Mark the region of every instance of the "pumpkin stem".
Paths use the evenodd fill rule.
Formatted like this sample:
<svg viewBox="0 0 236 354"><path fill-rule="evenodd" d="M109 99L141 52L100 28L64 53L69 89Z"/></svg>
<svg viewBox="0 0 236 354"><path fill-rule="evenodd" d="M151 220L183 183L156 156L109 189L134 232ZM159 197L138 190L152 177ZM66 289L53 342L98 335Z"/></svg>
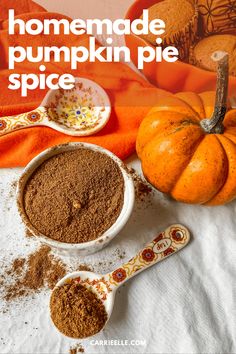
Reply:
<svg viewBox="0 0 236 354"><path fill-rule="evenodd" d="M228 53L221 51L216 51L212 56L213 60L218 63L217 78L217 82L216 97L214 111L212 117L209 119L205 119L201 121L201 126L206 133L211 134L223 134L224 130L223 123L227 109L228 86L229 76L229 57Z"/></svg>

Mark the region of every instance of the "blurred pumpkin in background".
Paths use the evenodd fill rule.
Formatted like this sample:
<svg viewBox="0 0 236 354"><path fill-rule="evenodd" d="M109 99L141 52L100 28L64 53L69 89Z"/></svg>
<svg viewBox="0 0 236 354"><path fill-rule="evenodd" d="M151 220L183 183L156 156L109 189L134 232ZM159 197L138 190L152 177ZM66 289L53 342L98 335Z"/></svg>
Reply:
<svg viewBox="0 0 236 354"><path fill-rule="evenodd" d="M217 64L211 58L212 53L219 50L227 52L229 55L229 74L236 77L236 36L228 34L220 34L222 35L216 34L218 35L213 35L205 38L198 42L191 52L190 62L199 67L206 70L213 71L217 72Z"/></svg>

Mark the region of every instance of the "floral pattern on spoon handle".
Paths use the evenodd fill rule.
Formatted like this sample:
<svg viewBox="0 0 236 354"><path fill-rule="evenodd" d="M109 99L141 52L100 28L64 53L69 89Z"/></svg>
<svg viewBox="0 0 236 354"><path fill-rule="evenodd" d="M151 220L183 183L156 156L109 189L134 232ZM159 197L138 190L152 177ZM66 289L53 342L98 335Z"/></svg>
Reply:
<svg viewBox="0 0 236 354"><path fill-rule="evenodd" d="M12 131L24 128L42 123L47 116L46 108L42 107L40 107L30 112L14 116L0 117L0 135L3 135L12 132Z"/></svg>
<svg viewBox="0 0 236 354"><path fill-rule="evenodd" d="M137 274L143 270L157 263L183 248L183 247L187 245L190 239L190 232L183 226L178 224L171 226L163 232L158 235L157 237L135 256L116 270L106 275L109 280L109 282L113 288L119 286L127 280Z"/></svg>

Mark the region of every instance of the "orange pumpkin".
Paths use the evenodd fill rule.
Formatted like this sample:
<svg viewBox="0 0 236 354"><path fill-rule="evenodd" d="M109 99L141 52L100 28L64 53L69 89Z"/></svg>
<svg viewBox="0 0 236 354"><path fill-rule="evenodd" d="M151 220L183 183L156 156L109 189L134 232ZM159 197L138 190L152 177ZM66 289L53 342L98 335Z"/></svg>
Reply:
<svg viewBox="0 0 236 354"><path fill-rule="evenodd" d="M217 95L213 92L206 92L199 94L188 92L179 93L170 98L166 98L150 111L143 121L140 127L137 140L137 152L142 164L143 173L148 181L159 190L170 195L175 199L182 202L194 204L219 205L227 203L236 198L236 110L227 108L228 70L228 55L217 52L215 60L219 61L217 88Z"/></svg>

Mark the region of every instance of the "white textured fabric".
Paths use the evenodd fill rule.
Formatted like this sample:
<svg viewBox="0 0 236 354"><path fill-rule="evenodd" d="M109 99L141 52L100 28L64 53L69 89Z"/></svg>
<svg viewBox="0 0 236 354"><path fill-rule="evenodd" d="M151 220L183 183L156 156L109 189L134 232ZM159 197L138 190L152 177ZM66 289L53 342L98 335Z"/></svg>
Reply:
<svg viewBox="0 0 236 354"><path fill-rule="evenodd" d="M156 191L155 194L144 203L136 202L134 213L126 226L117 238L104 250L94 255L71 261L67 259L72 268L81 262L93 265L96 271L105 273L112 270L120 264L119 254L125 253L125 261L129 259L147 242L172 223L181 223L190 228L192 235L192 241L185 249L138 275L125 285L118 291L113 314L104 332L96 336L93 340L124 340L117 345L96 345L90 340L81 341L86 353L228 353L236 353L236 289L235 285L236 263L236 203L234 202L227 206L212 208L185 205L172 200ZM0 353L67 353L78 341L70 340L59 334L50 321L48 307L50 291L46 290L33 298L12 304L8 313L0 315ZM24 238L24 228L19 219L14 201L14 196L9 195L10 184L20 173L20 169L3 170L0 173L0 223L1 245L0 264L7 264L19 255L26 255L38 246L34 240ZM145 340L147 345L123 345L125 340ZM132 165L139 169L139 162L133 158ZM4 307L2 299L0 304Z"/></svg>

